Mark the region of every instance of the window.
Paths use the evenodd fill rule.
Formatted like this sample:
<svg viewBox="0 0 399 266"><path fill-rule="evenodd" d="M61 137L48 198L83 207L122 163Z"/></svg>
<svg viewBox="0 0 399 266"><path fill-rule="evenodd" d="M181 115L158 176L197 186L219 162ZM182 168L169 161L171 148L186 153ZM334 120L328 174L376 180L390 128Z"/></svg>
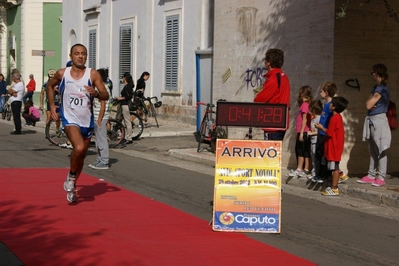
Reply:
<svg viewBox="0 0 399 266"><path fill-rule="evenodd" d="M165 70L165 90L173 90L178 91L178 62L179 52L178 54L179 48L179 15L174 15L172 16L166 17L166 39Z"/></svg>
<svg viewBox="0 0 399 266"><path fill-rule="evenodd" d="M120 26L119 41L119 79L126 72L132 74L132 24L126 24ZM124 84L120 84L120 92L122 89Z"/></svg>
<svg viewBox="0 0 399 266"><path fill-rule="evenodd" d="M96 40L97 42L96 33L96 29L92 29L94 30L89 30L89 39L88 58L88 64L90 68L96 69Z"/></svg>

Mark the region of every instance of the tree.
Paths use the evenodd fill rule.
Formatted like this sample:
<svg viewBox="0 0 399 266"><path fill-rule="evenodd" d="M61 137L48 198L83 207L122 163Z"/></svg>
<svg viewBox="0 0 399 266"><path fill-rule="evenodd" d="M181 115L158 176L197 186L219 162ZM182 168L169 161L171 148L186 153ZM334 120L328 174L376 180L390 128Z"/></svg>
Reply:
<svg viewBox="0 0 399 266"><path fill-rule="evenodd" d="M341 11L336 13L337 17L335 18L340 19L344 19L346 16L346 11L350 4L352 4L353 0L344 0L344 4L343 2L340 6ZM389 0L382 0L382 1L384 4L386 9L389 16L399 23L399 19L396 13L389 3ZM371 0L365 0L361 2L360 5L367 4L371 2Z"/></svg>

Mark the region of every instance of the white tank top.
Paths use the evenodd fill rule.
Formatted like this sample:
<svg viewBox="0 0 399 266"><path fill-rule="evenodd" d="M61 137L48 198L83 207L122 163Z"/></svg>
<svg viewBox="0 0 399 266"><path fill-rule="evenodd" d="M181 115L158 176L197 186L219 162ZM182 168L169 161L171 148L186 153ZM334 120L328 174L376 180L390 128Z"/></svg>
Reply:
<svg viewBox="0 0 399 266"><path fill-rule="evenodd" d="M86 68L85 72L82 78L77 80L70 76L71 67L67 67L65 70L64 75L59 87L61 99L60 110L59 112L64 126L70 124L74 124L80 127L90 128L94 128L94 123L92 105L93 98L85 89L84 85L92 86L92 83L90 79L91 68Z"/></svg>

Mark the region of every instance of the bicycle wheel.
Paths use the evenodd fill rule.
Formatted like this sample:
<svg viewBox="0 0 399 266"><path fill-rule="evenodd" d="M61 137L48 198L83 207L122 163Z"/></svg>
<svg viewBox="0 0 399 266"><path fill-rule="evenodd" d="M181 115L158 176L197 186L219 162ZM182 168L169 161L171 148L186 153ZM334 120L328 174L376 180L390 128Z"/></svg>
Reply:
<svg viewBox="0 0 399 266"><path fill-rule="evenodd" d="M198 133L199 135L197 142L198 140L197 152L200 152L201 148L201 144L204 143L208 143L209 145L209 141L206 140L207 132L207 124L205 120L203 120L200 126L200 129Z"/></svg>
<svg viewBox="0 0 399 266"><path fill-rule="evenodd" d="M12 120L11 119L12 112L10 107L8 105L6 115L7 122L8 121Z"/></svg>
<svg viewBox="0 0 399 266"><path fill-rule="evenodd" d="M3 109L1 113L1 114L3 121L6 117L6 109L4 106Z"/></svg>
<svg viewBox="0 0 399 266"><path fill-rule="evenodd" d="M216 151L216 143L217 139L227 139L228 137L228 128L225 126L216 126L216 127L212 132L211 143L211 150L214 154Z"/></svg>
<svg viewBox="0 0 399 266"><path fill-rule="evenodd" d="M129 113L131 114L132 134L132 138L133 140L137 140L142 134L144 129L144 125L143 120L137 113Z"/></svg>
<svg viewBox="0 0 399 266"><path fill-rule="evenodd" d="M157 120L156 111L154 106L151 102L150 105L150 112L154 118L156 122L157 127L159 128L159 125Z"/></svg>
<svg viewBox="0 0 399 266"><path fill-rule="evenodd" d="M125 129L122 123L117 120L113 119L109 119L108 121L107 128L107 135L108 143L110 148L114 148L120 144L124 139L125 137Z"/></svg>
<svg viewBox="0 0 399 266"><path fill-rule="evenodd" d="M46 138L49 140L51 144L58 146L63 143L67 142L68 139L65 133L61 128L60 121L58 121L50 120L46 125L45 132Z"/></svg>

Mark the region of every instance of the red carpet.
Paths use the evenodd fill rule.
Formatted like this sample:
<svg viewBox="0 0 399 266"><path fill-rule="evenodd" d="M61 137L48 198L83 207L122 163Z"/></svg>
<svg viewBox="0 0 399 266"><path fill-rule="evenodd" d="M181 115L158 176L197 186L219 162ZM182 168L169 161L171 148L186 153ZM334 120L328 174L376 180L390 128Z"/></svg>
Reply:
<svg viewBox="0 0 399 266"><path fill-rule="evenodd" d="M244 234L213 232L208 222L164 204L115 186L82 173L77 186L78 192L78 204L68 204L62 186L68 169L0 169L1 200L0 205L0 240L27 265L172 265L240 265L314 265L314 264L293 255L248 238Z"/></svg>

